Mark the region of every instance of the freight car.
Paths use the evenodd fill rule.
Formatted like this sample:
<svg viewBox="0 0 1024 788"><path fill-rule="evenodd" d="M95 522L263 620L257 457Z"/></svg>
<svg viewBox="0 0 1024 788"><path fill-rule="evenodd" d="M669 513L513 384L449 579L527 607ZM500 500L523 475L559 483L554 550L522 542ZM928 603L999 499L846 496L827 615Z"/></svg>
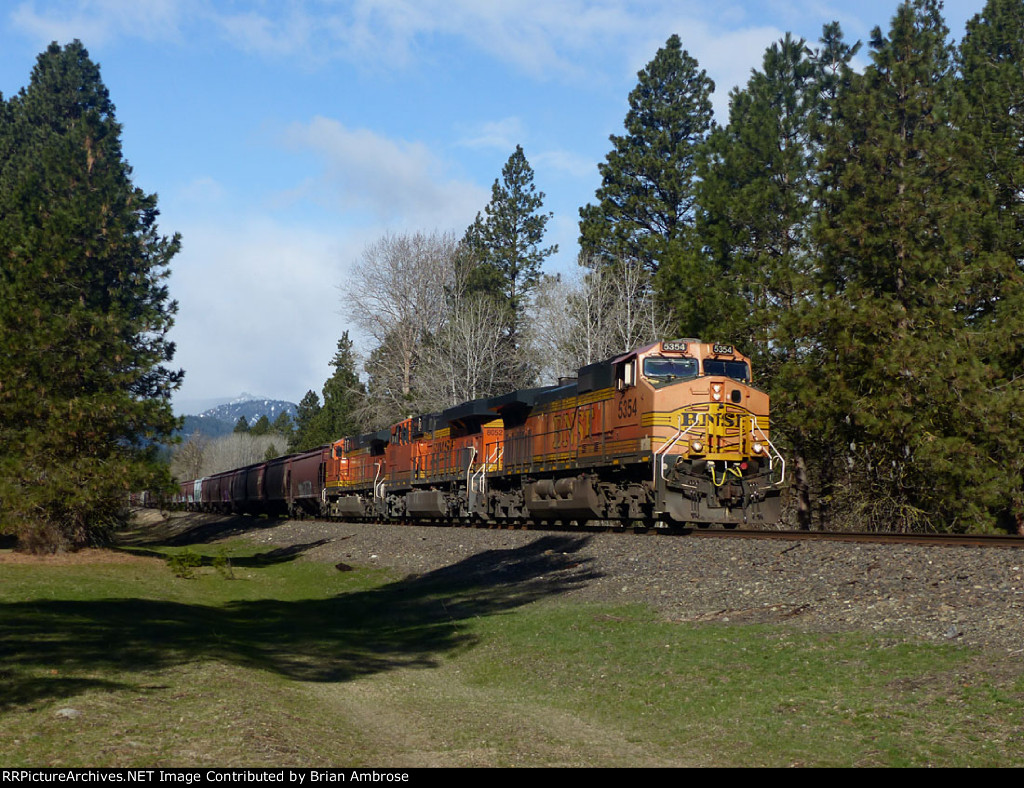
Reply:
<svg viewBox="0 0 1024 788"><path fill-rule="evenodd" d="M769 438L769 397L751 385L750 360L732 346L687 339L661 342L582 368L571 382L471 401L437 413L414 416L378 432L344 438L315 450L181 484L180 498L189 506L213 511L296 513L351 519L469 523L582 522L601 519L639 526L659 522L734 527L742 523L768 523L778 519L780 489L785 477L785 461Z"/></svg>

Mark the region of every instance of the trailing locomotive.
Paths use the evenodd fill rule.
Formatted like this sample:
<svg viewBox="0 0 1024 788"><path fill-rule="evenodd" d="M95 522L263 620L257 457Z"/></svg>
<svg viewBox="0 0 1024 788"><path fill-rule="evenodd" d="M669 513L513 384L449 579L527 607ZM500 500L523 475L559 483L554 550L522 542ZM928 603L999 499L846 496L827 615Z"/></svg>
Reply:
<svg viewBox="0 0 1024 788"><path fill-rule="evenodd" d="M572 382L471 401L438 413L414 416L376 433L342 438L330 446L181 484L179 500L194 509L256 513L307 513L338 518L483 523L610 520L636 526L658 522L732 526L776 521L786 463L769 439L769 397L751 385L750 360L730 346L687 339L661 342L582 368Z"/></svg>

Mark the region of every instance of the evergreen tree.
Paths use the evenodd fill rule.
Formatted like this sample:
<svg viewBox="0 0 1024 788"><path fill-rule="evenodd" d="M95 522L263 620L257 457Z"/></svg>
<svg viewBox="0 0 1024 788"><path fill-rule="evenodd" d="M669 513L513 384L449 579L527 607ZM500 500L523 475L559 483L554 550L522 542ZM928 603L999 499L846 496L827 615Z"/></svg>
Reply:
<svg viewBox="0 0 1024 788"><path fill-rule="evenodd" d="M234 433L249 433L251 429L247 419L243 414L237 420L233 430Z"/></svg>
<svg viewBox="0 0 1024 788"><path fill-rule="evenodd" d="M294 424L290 414L286 411L282 411L275 420L271 427L272 431L283 436L289 440L294 430Z"/></svg>
<svg viewBox="0 0 1024 788"><path fill-rule="evenodd" d="M581 250L584 256L600 265L620 259L640 259L655 273L668 257L684 255L695 243L693 236L696 171L695 154L713 127L711 97L715 85L684 49L678 36L673 34L638 76L638 86L630 93L625 136L610 136L613 148L599 168L603 182L596 195L598 202L580 209Z"/></svg>
<svg viewBox="0 0 1024 788"><path fill-rule="evenodd" d="M518 348L521 325L530 295L539 282L543 261L557 250L557 245L542 248L546 224L553 214L541 212L545 194L536 190L533 171L524 154L519 145L503 167L501 179L494 182L490 202L467 230L463 242L470 252L474 266L468 276L468 291L483 291L494 297L506 309L506 328L511 346Z"/></svg>
<svg viewBox="0 0 1024 788"><path fill-rule="evenodd" d="M835 100L850 82L853 74L849 64L861 47L861 42L857 41L852 46L846 43L839 23L834 21L823 25L822 35L819 40L821 45L815 54L819 94L818 101L816 139L820 140L823 125L829 125Z"/></svg>
<svg viewBox="0 0 1024 788"><path fill-rule="evenodd" d="M805 343L799 324L792 319L795 310L807 304L812 292L818 260L811 233L814 216L818 149L814 134L827 117L837 92L848 61L858 48L845 46L837 23L824 26L821 49L815 52L788 34L767 49L761 70L753 73L746 87L731 94L729 124L713 132L698 158L698 229L709 258L708 266L714 286L705 298L699 325L689 324L684 327L699 336L706 326L714 328L713 337L735 343L752 356L760 385L773 395L775 434L787 437L800 523L809 528L811 508L808 461L832 452L822 442L822 430L810 428L803 408L787 406L795 393L778 383L784 367L803 364ZM695 308L679 309L679 294L675 300L680 313L694 318Z"/></svg>
<svg viewBox="0 0 1024 788"><path fill-rule="evenodd" d="M167 440L177 425L168 400L183 374L167 367L175 347L165 339L176 308L163 281L180 239L158 235L156 197L135 188L121 150L120 126L98 68L79 41L62 48L54 43L38 58L28 87L4 104L0 124L0 348L0 493L3 527L20 530L23 544L30 549L58 549L102 541L116 522L129 490L159 487L170 481L166 471L154 463L156 443Z"/></svg>
<svg viewBox="0 0 1024 788"><path fill-rule="evenodd" d="M987 245L994 251L1003 251L1024 267L1024 110L1024 71L1021 67L1024 57L1024 5L1014 0L989 0L983 11L970 21L960 48L962 122L973 141L972 158L977 167L977 176L988 178L991 192L987 199L996 211L985 228Z"/></svg>
<svg viewBox="0 0 1024 788"><path fill-rule="evenodd" d="M269 434L271 427L270 422L267 416L263 413L259 418L251 427L249 433L255 436L260 436Z"/></svg>
<svg viewBox="0 0 1024 788"><path fill-rule="evenodd" d="M379 429L398 421L411 413L420 411L420 396L419 375L422 369L422 339L413 345L409 354L403 357L403 350L410 348L403 340L404 331L397 331L388 335L382 343L372 350L364 365L367 376L367 396L363 399L358 421L369 429Z"/></svg>
<svg viewBox="0 0 1024 788"><path fill-rule="evenodd" d="M986 429L986 382L989 372L966 331L970 296L985 275L965 252L963 228L975 209L963 188L962 144L951 121L952 68L946 30L936 0L915 0L899 6L887 37L876 27L871 40L872 65L838 97L832 125L825 131L820 198L822 214L818 233L822 260L820 306L811 313L821 366L803 379L810 420L829 423L839 445L848 447L860 527L916 527L928 524L959 529L985 527L1006 483L974 437Z"/></svg>
<svg viewBox="0 0 1024 788"><path fill-rule="evenodd" d="M300 451L308 448L312 448L320 444L310 443L308 436L313 422L321 407L318 395L313 391L309 389L298 404L295 422L295 428L289 448L292 451Z"/></svg>
<svg viewBox="0 0 1024 788"><path fill-rule="evenodd" d="M325 383L323 389L323 405L313 417L303 437L303 443L298 449L314 448L357 433L361 431L357 415L360 411L365 393L365 388L359 380L356 370L356 360L349 334L345 331L337 344L337 351L331 362L335 371Z"/></svg>
<svg viewBox="0 0 1024 788"><path fill-rule="evenodd" d="M773 368L794 352L790 342L782 342L780 321L807 293L814 260L809 234L814 180L814 156L810 128L818 103L817 69L809 47L788 35L765 51L762 70L753 73L745 89L732 91L729 126L713 131L703 155L699 156L701 180L697 189L701 208L699 218L702 239L719 274L715 276L716 287L723 295L723 304L708 318L721 338L736 343L752 356L762 378L772 376Z"/></svg>
<svg viewBox="0 0 1024 788"><path fill-rule="evenodd" d="M958 119L964 134L962 148L971 169L964 182L976 210L964 225L968 255L983 274L976 277L971 306L966 312L974 349L986 362L991 375L987 383L986 415L1000 427L979 432L975 437L1000 469L1006 488L1006 503L1001 507L1019 532L1024 534L1024 457L1019 450L1023 436L1019 415L1024 409L1024 388L1018 378L1024 362L1024 131L1024 5L1018 0L988 0L983 10L970 21L960 47L961 86Z"/></svg>

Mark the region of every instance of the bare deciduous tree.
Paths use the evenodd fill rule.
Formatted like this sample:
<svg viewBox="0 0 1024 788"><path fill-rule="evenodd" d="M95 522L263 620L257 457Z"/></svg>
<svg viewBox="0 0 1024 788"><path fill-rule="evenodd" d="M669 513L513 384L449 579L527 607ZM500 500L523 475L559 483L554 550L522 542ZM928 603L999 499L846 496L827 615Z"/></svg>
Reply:
<svg viewBox="0 0 1024 788"><path fill-rule="evenodd" d="M369 394L361 420L370 428L390 423L416 407L415 376L425 338L436 335L444 324L446 288L450 288L455 281L454 263L458 242L451 233L389 234L367 247L342 287L344 310L355 325L376 342L376 348L369 356L366 369L370 377Z"/></svg>
<svg viewBox="0 0 1024 788"><path fill-rule="evenodd" d="M203 474L204 458L210 440L197 430L177 448L173 455L170 466L172 475L180 480L187 480L200 478Z"/></svg>
<svg viewBox="0 0 1024 788"><path fill-rule="evenodd" d="M278 456L283 453L283 447L287 446L287 437L279 433L273 432L262 435L253 435L249 433L233 433L212 441L196 432L177 451L171 461L172 474L180 481L196 479L224 471L242 467L270 459L269 455Z"/></svg>
<svg viewBox="0 0 1024 788"><path fill-rule="evenodd" d="M499 393L513 363L514 350L506 340L504 308L493 299L482 293L466 294L455 293L448 301L444 327L423 348L423 365L418 378L424 410L440 410L459 403Z"/></svg>
<svg viewBox="0 0 1024 788"><path fill-rule="evenodd" d="M637 260L621 260L614 265L600 268L582 267L571 277L548 278L542 286L535 303L532 339L533 350L543 381L554 382L559 376L574 375L579 368L662 338L670 325L667 316L659 314L654 300L650 272Z"/></svg>
<svg viewBox="0 0 1024 788"><path fill-rule="evenodd" d="M381 346L388 345L391 352L397 354L404 393L408 394L411 389L418 347L423 337L435 333L443 325L445 286L454 280L453 263L457 242L452 234L435 232L398 235L388 234L366 248L360 260L352 270L347 284L342 286L348 314L352 321Z"/></svg>

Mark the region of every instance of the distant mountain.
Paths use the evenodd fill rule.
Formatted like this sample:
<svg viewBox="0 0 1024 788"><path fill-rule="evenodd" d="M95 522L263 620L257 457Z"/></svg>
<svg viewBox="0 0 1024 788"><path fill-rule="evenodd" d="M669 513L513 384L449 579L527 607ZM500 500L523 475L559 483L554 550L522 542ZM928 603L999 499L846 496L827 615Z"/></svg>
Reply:
<svg viewBox="0 0 1024 788"><path fill-rule="evenodd" d="M232 432L239 418L244 416L250 425L254 424L261 416L266 415L270 422L274 422L282 412L287 412L294 419L297 412L297 406L290 402L256 397L244 393L237 398L210 408L197 415L185 415L183 428L180 433L186 437L197 431L211 438L221 437Z"/></svg>
<svg viewBox="0 0 1024 788"><path fill-rule="evenodd" d="M210 408L198 415L198 418L229 421L233 427L239 417L244 416L250 424L257 420L264 414L272 422L283 412L288 412L293 418L297 412L297 406L291 402L254 397L244 394L238 398L226 403Z"/></svg>

